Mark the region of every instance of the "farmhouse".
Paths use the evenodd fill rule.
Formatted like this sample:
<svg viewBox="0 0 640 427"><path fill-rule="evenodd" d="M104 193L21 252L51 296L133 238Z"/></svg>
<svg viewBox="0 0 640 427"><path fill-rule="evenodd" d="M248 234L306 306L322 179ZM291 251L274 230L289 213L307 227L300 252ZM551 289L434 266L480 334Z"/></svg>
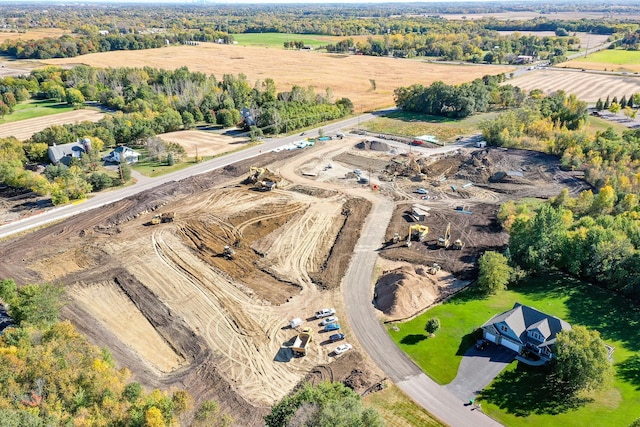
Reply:
<svg viewBox="0 0 640 427"><path fill-rule="evenodd" d="M554 346L557 333L572 329L567 322L539 311L533 308L516 303L512 309L503 313L494 316L482 326L483 337L489 341L503 346L515 351L519 354L526 352L532 353L538 356L543 360L550 360L554 355Z"/></svg>
<svg viewBox="0 0 640 427"><path fill-rule="evenodd" d="M115 150L111 151L108 155L103 158L104 161L116 163L120 163L125 160L128 163L137 163L139 159L140 154L132 149L128 147L124 146L118 146Z"/></svg>
<svg viewBox="0 0 640 427"><path fill-rule="evenodd" d="M54 144L48 148L48 156L51 162L56 165L60 163L64 164L69 167L72 158L79 158L90 150L90 145L85 138L82 142L78 141L71 143L58 145Z"/></svg>

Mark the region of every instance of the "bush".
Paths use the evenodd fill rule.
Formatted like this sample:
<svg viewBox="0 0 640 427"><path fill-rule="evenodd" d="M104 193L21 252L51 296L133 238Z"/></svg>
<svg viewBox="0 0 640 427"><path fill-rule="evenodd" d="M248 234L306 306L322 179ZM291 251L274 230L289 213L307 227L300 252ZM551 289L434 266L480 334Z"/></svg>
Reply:
<svg viewBox="0 0 640 427"><path fill-rule="evenodd" d="M94 173L89 177L88 181L91 185L94 191L101 191L112 186L113 185L113 181L111 177L105 173Z"/></svg>
<svg viewBox="0 0 640 427"><path fill-rule="evenodd" d="M425 326L425 331L426 331L431 334L434 334L440 327L440 323L439 319L434 317L435 318L430 318L427 322Z"/></svg>

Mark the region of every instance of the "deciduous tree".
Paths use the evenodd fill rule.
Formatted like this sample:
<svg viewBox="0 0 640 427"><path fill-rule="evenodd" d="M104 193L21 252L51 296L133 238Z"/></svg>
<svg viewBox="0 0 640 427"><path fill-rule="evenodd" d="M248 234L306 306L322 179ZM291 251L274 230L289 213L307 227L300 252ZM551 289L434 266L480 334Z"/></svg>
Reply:
<svg viewBox="0 0 640 427"><path fill-rule="evenodd" d="M511 268L509 267L507 258L503 255L499 253L491 251L487 251L479 258L479 270L478 287L488 294L493 294L501 290L504 290L509 282L511 272Z"/></svg>

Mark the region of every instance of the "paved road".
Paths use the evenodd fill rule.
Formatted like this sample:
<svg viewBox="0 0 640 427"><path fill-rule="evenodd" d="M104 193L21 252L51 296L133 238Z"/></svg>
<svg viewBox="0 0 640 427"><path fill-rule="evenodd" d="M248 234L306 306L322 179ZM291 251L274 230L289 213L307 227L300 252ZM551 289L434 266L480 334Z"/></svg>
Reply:
<svg viewBox="0 0 640 427"><path fill-rule="evenodd" d="M403 391L437 418L449 425L457 427L493 427L501 425L480 412L465 406L464 402L426 376L392 340L377 316L372 303L373 294L372 277L377 256L377 251L382 245L386 228L390 220L394 207L393 202L382 197L373 205L371 214L366 218L361 237L356 246L350 266L343 280L343 294L349 323L358 340L374 361Z"/></svg>
<svg viewBox="0 0 640 427"><path fill-rule="evenodd" d="M301 136L296 134L291 136L264 140L262 144L234 153L204 162L182 170L152 179L142 179L135 185L112 191L102 192L78 204L72 204L53 209L44 213L0 226L0 238L4 238L20 232L45 225L87 211L98 208L144 191L172 181L179 181L188 177L208 172L237 162L255 157L272 150L289 144L301 140ZM344 128L355 127L360 123L370 120L390 109L351 118L321 127L326 134L337 132ZM305 137L318 136L318 130L305 132Z"/></svg>

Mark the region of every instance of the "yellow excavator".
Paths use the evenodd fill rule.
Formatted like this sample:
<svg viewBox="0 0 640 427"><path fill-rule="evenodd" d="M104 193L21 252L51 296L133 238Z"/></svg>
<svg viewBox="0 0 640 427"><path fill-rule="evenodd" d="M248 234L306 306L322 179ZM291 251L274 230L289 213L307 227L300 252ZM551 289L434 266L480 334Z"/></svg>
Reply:
<svg viewBox="0 0 640 427"><path fill-rule="evenodd" d="M446 249L450 246L451 240L451 225L452 224L448 223L444 236L440 236L438 240L438 246Z"/></svg>
<svg viewBox="0 0 640 427"><path fill-rule="evenodd" d="M250 169L250 174L248 178L248 182L254 183L258 182L264 174L265 172L265 168L263 168L251 166Z"/></svg>
<svg viewBox="0 0 640 427"><path fill-rule="evenodd" d="M464 248L465 244L461 239L456 239L453 243L453 249L457 250L461 250Z"/></svg>
<svg viewBox="0 0 640 427"><path fill-rule="evenodd" d="M427 226L417 224L409 226L408 234L406 244L407 247L410 247L413 239L417 240L421 242L425 239L429 231L429 227Z"/></svg>

